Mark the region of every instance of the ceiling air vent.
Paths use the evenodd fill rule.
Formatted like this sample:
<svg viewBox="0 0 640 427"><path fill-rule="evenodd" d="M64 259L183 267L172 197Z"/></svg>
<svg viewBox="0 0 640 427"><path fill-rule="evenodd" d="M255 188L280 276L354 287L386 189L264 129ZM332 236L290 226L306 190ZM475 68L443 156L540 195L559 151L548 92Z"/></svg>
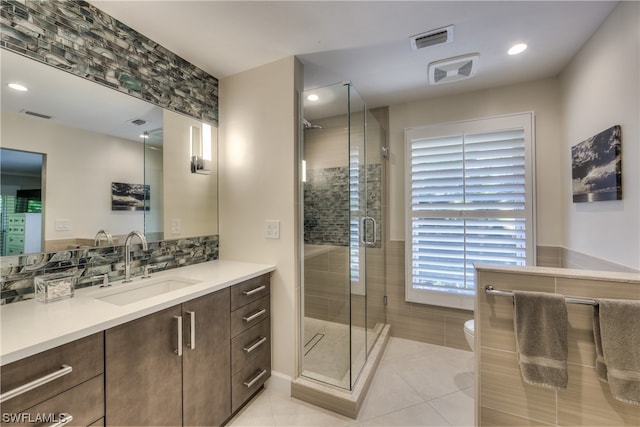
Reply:
<svg viewBox="0 0 640 427"><path fill-rule="evenodd" d="M479 54L476 53L472 54L456 57L430 63L428 69L429 83L433 85L447 83L461 80L469 78L475 75L477 70L477 66L479 58Z"/></svg>
<svg viewBox="0 0 640 427"><path fill-rule="evenodd" d="M146 124L146 121L141 119L133 119L129 121L131 122L129 123L135 124L133 125L140 126Z"/></svg>
<svg viewBox="0 0 640 427"><path fill-rule="evenodd" d="M413 36L410 39L411 47L414 51L431 46L453 42L453 27L455 26L451 25L446 27L441 28Z"/></svg>

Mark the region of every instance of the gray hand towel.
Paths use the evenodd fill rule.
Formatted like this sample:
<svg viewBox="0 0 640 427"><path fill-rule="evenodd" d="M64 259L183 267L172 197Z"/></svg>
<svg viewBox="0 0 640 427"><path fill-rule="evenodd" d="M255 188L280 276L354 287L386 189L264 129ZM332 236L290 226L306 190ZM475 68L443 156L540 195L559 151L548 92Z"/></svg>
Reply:
<svg viewBox="0 0 640 427"><path fill-rule="evenodd" d="M597 299L598 306L594 307L594 338L596 346L596 367L599 378L604 382L608 382L612 395L620 401L640 406L640 301L607 299Z"/></svg>
<svg viewBox="0 0 640 427"><path fill-rule="evenodd" d="M557 294L536 292L514 291L514 322L518 359L520 368L523 378L526 383L544 388L559 390L566 389L568 381L567 360L568 347L567 340L568 325L566 304L563 296Z"/></svg>

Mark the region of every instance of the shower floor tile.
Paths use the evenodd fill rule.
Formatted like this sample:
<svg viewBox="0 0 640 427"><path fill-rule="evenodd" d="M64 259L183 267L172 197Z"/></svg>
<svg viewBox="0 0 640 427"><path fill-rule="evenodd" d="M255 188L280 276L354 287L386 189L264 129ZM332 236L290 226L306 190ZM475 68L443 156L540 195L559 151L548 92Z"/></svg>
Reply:
<svg viewBox="0 0 640 427"><path fill-rule="evenodd" d="M275 389L267 388L230 422L229 426L239 427L244 426L343 426L347 427L382 426L474 426L473 370L474 353L455 349L391 337L357 420L346 417L290 397ZM426 391L416 379L425 378L436 377L446 385Z"/></svg>

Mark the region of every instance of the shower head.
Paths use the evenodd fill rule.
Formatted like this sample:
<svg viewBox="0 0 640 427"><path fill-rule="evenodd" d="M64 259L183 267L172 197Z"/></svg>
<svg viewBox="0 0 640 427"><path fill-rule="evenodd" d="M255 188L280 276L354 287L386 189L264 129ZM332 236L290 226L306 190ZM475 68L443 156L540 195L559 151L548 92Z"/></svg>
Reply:
<svg viewBox="0 0 640 427"><path fill-rule="evenodd" d="M318 125L312 125L307 119L303 119L304 126L304 130L322 129L322 126Z"/></svg>

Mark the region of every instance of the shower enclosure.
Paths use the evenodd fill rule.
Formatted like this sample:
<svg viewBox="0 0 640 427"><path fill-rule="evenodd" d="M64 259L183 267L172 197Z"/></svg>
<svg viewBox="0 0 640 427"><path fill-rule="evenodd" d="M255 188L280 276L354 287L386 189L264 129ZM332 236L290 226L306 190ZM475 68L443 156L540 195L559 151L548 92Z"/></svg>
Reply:
<svg viewBox="0 0 640 427"><path fill-rule="evenodd" d="M304 133L301 150L302 219L304 230L301 303L301 376L349 390L354 386L370 351L385 323L384 299L385 285L383 222L384 156L385 132L376 118L350 84L341 83L304 92Z"/></svg>

